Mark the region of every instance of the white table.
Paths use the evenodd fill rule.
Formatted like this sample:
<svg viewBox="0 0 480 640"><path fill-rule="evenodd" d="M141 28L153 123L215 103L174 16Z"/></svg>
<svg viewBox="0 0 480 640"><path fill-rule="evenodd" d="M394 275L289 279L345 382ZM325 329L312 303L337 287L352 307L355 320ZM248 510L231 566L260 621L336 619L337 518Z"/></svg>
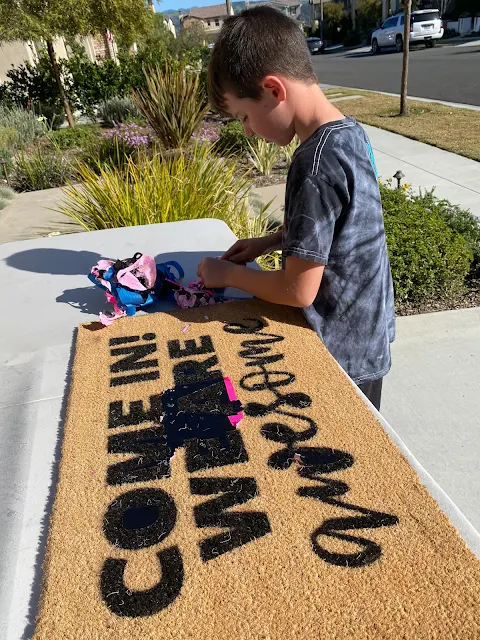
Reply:
<svg viewBox="0 0 480 640"><path fill-rule="evenodd" d="M196 279L196 267L202 256L219 256L236 238L224 223L213 220L201 220L94 232L4 244L0 246L0 280L2 288L2 305L0 341L1 366L0 373L0 510L0 639L5 640L23 640L31 637L40 592L41 570L48 531L48 519L54 497L56 476L61 444L59 437L64 412L74 332L79 323L95 320L105 301L103 292L90 286L85 276L100 257L125 258L138 251L155 255L157 263L175 259L184 267L187 282ZM392 428L377 414L385 429L402 450L430 492L450 518L472 550L480 556L480 536L441 489L415 459ZM157 310L171 306L163 302ZM231 291L231 295L243 295L237 291Z"/></svg>

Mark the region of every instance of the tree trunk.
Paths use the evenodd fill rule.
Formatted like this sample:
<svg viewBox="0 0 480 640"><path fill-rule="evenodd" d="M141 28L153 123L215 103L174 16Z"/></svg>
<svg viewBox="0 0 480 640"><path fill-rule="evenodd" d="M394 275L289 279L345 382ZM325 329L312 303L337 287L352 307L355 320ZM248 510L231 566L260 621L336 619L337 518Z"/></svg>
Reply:
<svg viewBox="0 0 480 640"><path fill-rule="evenodd" d="M47 48L50 60L56 81L66 114L69 126L74 129L75 124L68 99L66 95L61 76L59 68L57 62L54 50L53 43L51 40L47 40Z"/></svg>
<svg viewBox="0 0 480 640"><path fill-rule="evenodd" d="M403 53L403 62L401 86L400 116L408 116L407 97L408 73L409 57L409 42L410 32L411 6L412 0L405 0L404 19Z"/></svg>
<svg viewBox="0 0 480 640"><path fill-rule="evenodd" d="M226 0L226 7L228 16L230 16L232 13L232 9L231 0Z"/></svg>

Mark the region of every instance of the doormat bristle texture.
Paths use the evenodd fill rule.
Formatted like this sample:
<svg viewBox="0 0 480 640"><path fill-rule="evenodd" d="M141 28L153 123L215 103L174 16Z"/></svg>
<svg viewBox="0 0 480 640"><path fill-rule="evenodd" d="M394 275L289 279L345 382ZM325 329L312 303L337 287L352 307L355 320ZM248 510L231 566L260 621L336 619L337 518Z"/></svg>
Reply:
<svg viewBox="0 0 480 640"><path fill-rule="evenodd" d="M298 312L250 300L188 311L123 319L103 330L79 329L56 498L50 528L36 640L274 640L476 639L480 638L480 564L422 484L416 474Z"/></svg>

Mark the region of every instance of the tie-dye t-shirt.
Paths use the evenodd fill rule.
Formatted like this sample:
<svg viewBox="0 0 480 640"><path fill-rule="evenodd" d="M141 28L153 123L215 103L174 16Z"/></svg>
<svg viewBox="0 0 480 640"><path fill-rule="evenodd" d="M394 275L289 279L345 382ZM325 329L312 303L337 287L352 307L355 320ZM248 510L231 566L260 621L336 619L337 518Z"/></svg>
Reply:
<svg viewBox="0 0 480 640"><path fill-rule="evenodd" d="M287 179L283 241L283 263L291 256L325 265L321 285L313 305L304 309L305 316L333 356L357 384L382 378L390 368L390 344L395 338L395 320L393 286L385 236L381 202L372 150L366 133L352 117L322 125L310 138L301 144L295 153Z"/></svg>

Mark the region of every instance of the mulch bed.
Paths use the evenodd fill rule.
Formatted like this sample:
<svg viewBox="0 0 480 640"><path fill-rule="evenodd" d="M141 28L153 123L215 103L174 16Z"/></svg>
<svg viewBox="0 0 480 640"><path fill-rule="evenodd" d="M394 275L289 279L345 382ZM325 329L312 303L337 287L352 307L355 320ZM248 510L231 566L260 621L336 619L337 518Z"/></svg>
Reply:
<svg viewBox="0 0 480 640"><path fill-rule="evenodd" d="M398 316L406 316L460 309L476 307L480 307L480 279L476 279L468 282L466 291L453 297L438 299L434 299L419 305L415 305L408 303L396 303L396 312Z"/></svg>

